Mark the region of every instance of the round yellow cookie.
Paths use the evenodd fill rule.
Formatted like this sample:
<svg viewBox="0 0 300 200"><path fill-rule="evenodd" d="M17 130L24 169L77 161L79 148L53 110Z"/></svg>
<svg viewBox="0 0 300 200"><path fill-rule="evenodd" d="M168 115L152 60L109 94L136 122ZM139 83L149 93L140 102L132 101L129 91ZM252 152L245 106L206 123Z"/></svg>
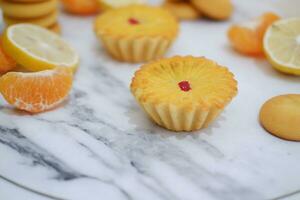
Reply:
<svg viewBox="0 0 300 200"><path fill-rule="evenodd" d="M191 3L199 10L205 15L213 19L219 20L223 20L228 19L231 15L233 10L233 6L231 2L231 0L191 0Z"/></svg>
<svg viewBox="0 0 300 200"><path fill-rule="evenodd" d="M49 0L40 2L22 3L12 2L7 0L3 0L1 6L2 4L2 9L4 14L12 18L23 18L21 19L30 18L34 18L43 16L48 14L56 10L57 6L57 0Z"/></svg>
<svg viewBox="0 0 300 200"><path fill-rule="evenodd" d="M288 94L286 95L282 95L274 97L267 101L261 108L259 117L262 125L267 131L276 136L283 139L296 141L300 141L300 94Z"/></svg>
<svg viewBox="0 0 300 200"><path fill-rule="evenodd" d="M56 23L52 25L47 28L55 33L60 34L61 34L61 25L58 23Z"/></svg>
<svg viewBox="0 0 300 200"><path fill-rule="evenodd" d="M22 3L33 3L46 1L48 0L8 0L9 2ZM4 0L0 0L2 1Z"/></svg>
<svg viewBox="0 0 300 200"><path fill-rule="evenodd" d="M171 2L165 2L163 5L163 7L169 10L174 16L180 20L192 20L201 17L200 11L197 10L194 6L187 2L177 2L179 3Z"/></svg>
<svg viewBox="0 0 300 200"><path fill-rule="evenodd" d="M48 27L56 23L57 19L58 13L59 12L55 11L45 16L37 18L27 19L22 19L12 18L5 15L3 15L4 22L5 22L7 26L13 25L14 24L25 23L29 23L37 25L44 27Z"/></svg>

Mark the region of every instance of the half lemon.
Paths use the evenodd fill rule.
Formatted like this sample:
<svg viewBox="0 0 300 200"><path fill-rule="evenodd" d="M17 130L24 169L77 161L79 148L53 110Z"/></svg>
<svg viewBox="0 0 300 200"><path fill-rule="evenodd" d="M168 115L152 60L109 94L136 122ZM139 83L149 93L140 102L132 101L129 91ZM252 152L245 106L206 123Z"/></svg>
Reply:
<svg viewBox="0 0 300 200"><path fill-rule="evenodd" d="M265 53L268 59L274 68L282 72L296 75L300 75L300 18L292 18L288 19L285 19L277 21L270 26L266 32L264 38L263 44Z"/></svg>
<svg viewBox="0 0 300 200"><path fill-rule="evenodd" d="M17 63L21 65L25 68L32 71L39 71L48 69L52 69L56 67L62 67L71 68L74 72L79 62L79 57L76 51L58 35L44 28L35 25L27 24L16 24L8 27L5 32L3 36L3 47L6 53L10 55Z"/></svg>

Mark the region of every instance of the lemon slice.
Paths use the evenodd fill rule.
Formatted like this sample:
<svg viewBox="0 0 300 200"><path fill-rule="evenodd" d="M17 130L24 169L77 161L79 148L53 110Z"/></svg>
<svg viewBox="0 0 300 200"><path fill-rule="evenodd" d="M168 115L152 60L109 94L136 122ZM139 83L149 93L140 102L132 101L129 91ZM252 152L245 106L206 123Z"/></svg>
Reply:
<svg viewBox="0 0 300 200"><path fill-rule="evenodd" d="M264 37L264 41L263 43L265 52L268 59L275 69L290 74L300 75L300 18L291 18L289 19L280 20L271 25L267 31Z"/></svg>
<svg viewBox="0 0 300 200"><path fill-rule="evenodd" d="M122 7L134 4L145 4L146 2L146 0L98 0L101 9L105 10L109 9Z"/></svg>
<svg viewBox="0 0 300 200"><path fill-rule="evenodd" d="M75 50L67 43L63 40L56 34L44 28L35 25L27 24L16 24L18 25L9 26L6 30L3 37L3 47L7 54L9 54L17 63L21 65L25 68L32 71L39 71L47 69L52 69L56 67L66 67L75 70L79 62L79 57Z"/></svg>

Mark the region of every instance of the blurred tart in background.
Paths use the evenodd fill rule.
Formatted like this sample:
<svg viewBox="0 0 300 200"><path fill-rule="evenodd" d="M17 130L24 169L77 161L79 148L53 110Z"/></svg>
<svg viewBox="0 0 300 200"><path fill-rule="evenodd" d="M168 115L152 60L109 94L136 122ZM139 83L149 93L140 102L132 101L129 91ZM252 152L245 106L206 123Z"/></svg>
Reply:
<svg viewBox="0 0 300 200"><path fill-rule="evenodd" d="M95 18L94 30L97 36L112 57L120 61L133 62L138 62L149 61L163 56L177 36L179 27L176 18L169 12L165 9L159 7L155 7L143 5L134 5L110 10Z"/></svg>

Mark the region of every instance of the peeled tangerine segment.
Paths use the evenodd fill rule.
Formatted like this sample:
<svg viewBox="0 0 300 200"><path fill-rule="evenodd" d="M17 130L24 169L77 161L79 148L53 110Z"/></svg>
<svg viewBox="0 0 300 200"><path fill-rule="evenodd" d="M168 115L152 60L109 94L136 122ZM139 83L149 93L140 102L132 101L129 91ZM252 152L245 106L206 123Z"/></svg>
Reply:
<svg viewBox="0 0 300 200"><path fill-rule="evenodd" d="M300 18L293 18L291 19L287 19L276 22L267 30L264 40L264 46L265 52L269 60L274 67L280 71L291 74L300 75Z"/></svg>
<svg viewBox="0 0 300 200"><path fill-rule="evenodd" d="M0 91L7 102L12 105L21 110L24 110L33 113L37 113L45 111L53 108L63 101L68 95L71 89L72 85L73 74L71 70L66 68L55 68L57 69L48 70L37 72L28 73L20 72L10 72L4 75L0 79Z"/></svg>
<svg viewBox="0 0 300 200"><path fill-rule="evenodd" d="M280 17L273 13L266 13L255 19L254 19L250 21L238 24L231 26L228 32L228 36L231 43L234 48L239 52L244 54L253 55L263 55L263 38L266 31L269 26L274 22L279 19L279 18Z"/></svg>
<svg viewBox="0 0 300 200"><path fill-rule="evenodd" d="M8 27L4 34L3 41L3 46L6 52L20 64L26 69L34 71L38 71L48 69L52 69L58 66L61 67L65 67L75 69L79 61L79 57L75 50L58 35L44 28L35 25L27 24L19 24Z"/></svg>

